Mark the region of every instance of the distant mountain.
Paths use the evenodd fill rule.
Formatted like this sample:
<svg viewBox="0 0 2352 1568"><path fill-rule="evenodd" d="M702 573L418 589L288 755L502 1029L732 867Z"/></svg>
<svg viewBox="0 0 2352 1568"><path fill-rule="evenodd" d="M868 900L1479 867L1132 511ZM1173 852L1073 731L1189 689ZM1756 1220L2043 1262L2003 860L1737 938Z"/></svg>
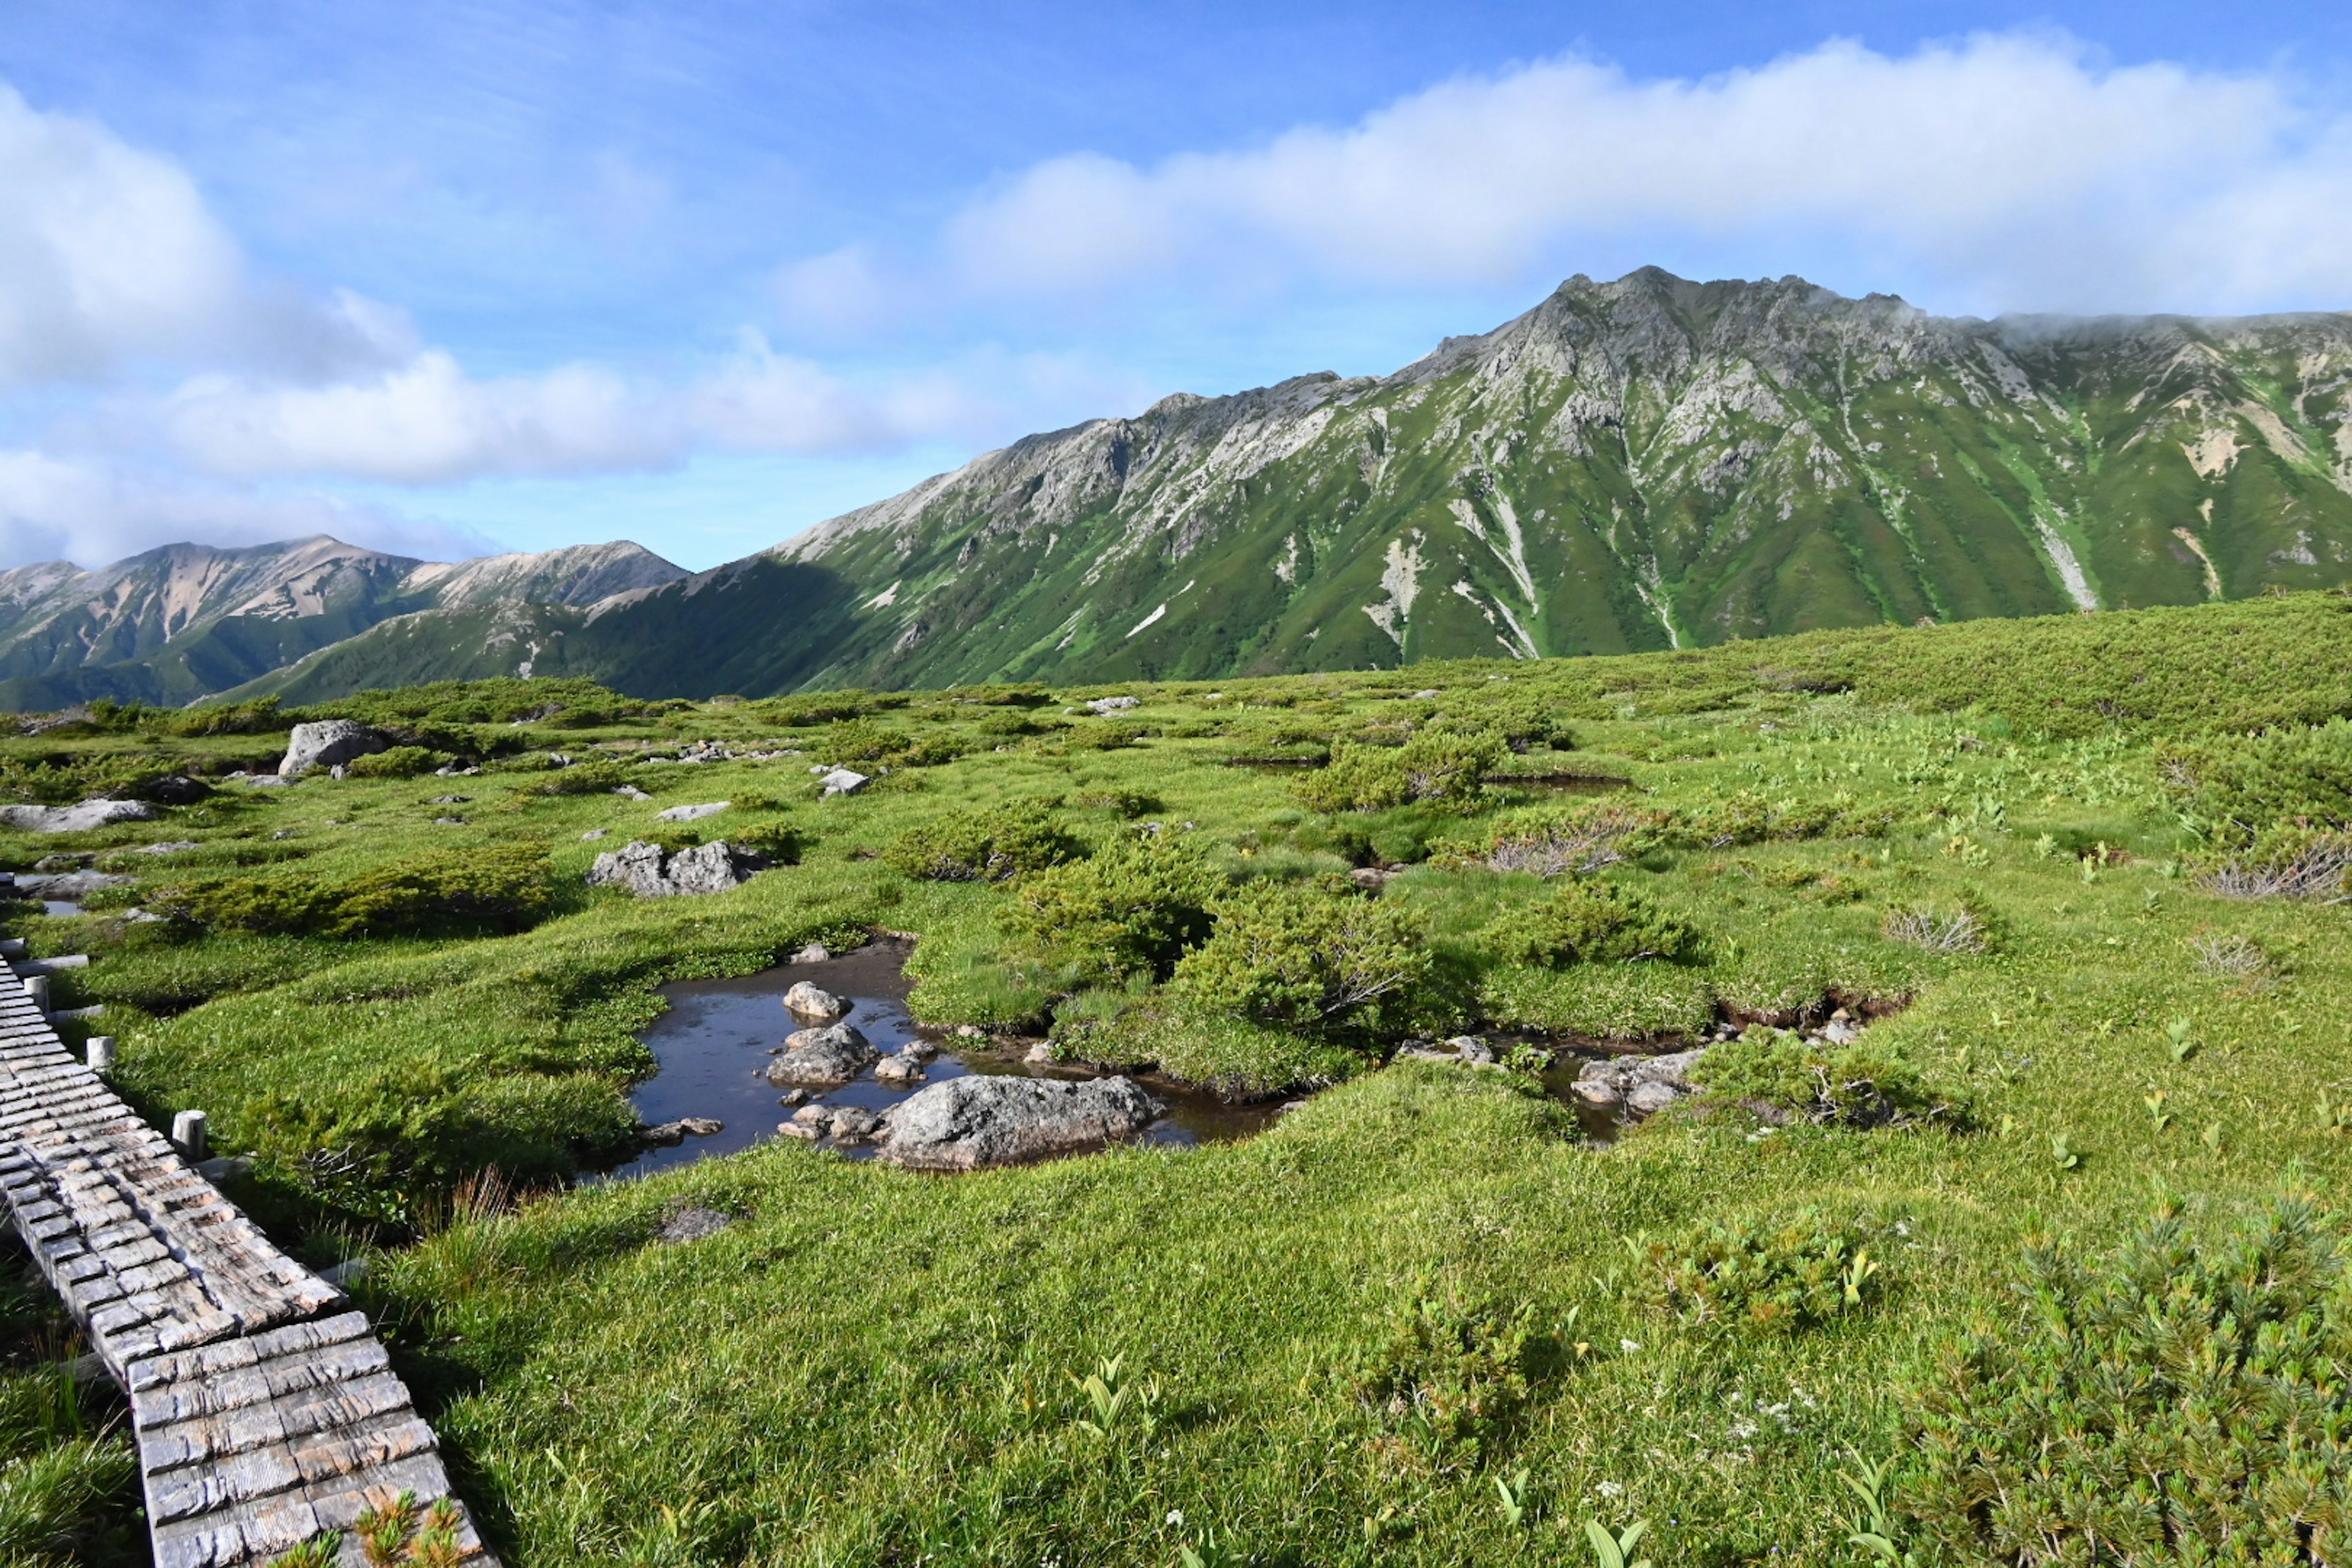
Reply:
<svg viewBox="0 0 2352 1568"><path fill-rule="evenodd" d="M425 562L362 549L323 537L234 550L191 544L167 545L89 573L68 563L47 563L0 573L0 708L51 709L95 698L178 704L249 682L393 617L443 607L541 604L585 606L618 594L679 581L684 571L632 543L617 542L448 563Z"/></svg>
<svg viewBox="0 0 2352 1568"><path fill-rule="evenodd" d="M1388 378L1305 377L1226 397L1170 396L1141 415L1028 437L766 552L687 579L634 587L592 605L479 603L389 618L253 686L314 700L390 680L520 670L593 676L640 695L759 694L811 686L939 686L982 679L1202 678L1475 655L1546 656L1692 646L1815 627L2182 603L2352 582L2352 316L1943 319L1884 295L1853 300L1801 280L1693 283L1650 268L1609 283L1576 277L1532 311L1484 336L1456 339Z"/></svg>

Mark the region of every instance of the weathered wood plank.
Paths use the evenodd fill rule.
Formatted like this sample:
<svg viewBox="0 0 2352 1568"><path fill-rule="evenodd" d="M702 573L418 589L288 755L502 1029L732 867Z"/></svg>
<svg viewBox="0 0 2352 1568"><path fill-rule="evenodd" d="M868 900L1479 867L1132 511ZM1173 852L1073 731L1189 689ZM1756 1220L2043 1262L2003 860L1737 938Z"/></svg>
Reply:
<svg viewBox="0 0 2352 1568"><path fill-rule="evenodd" d="M67 1049L19 984L0 975L0 1204L106 1365L130 1395L157 1568L258 1568L323 1531L349 1531L361 1517L412 1493L422 1509L451 1496L435 1437L361 1313L341 1310L342 1294L278 1250L249 1220ZM455 1512L465 1563L495 1566L461 1507ZM356 1537L346 1533L341 1560L355 1568L365 1561Z"/></svg>

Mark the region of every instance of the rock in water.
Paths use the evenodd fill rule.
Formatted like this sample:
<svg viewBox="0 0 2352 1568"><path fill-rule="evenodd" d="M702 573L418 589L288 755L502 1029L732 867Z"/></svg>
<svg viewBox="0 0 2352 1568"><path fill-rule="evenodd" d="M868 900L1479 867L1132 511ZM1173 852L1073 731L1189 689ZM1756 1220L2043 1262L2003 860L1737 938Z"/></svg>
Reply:
<svg viewBox="0 0 2352 1568"><path fill-rule="evenodd" d="M885 1114L879 1140L883 1158L913 1170L964 1171L1020 1163L1134 1134L1163 1112L1165 1106L1125 1076L1083 1082L973 1074L925 1088Z"/></svg>
<svg viewBox="0 0 2352 1568"><path fill-rule="evenodd" d="M0 806L0 825L22 831L50 833L90 830L118 822L151 820L159 815L157 806L143 801L95 798L67 806L15 805Z"/></svg>
<svg viewBox="0 0 2352 1568"><path fill-rule="evenodd" d="M620 850L600 854L586 877L589 886L623 886L640 898L708 894L732 889L769 865L766 856L720 841L666 854L657 844L635 840Z"/></svg>
<svg viewBox="0 0 2352 1568"><path fill-rule="evenodd" d="M332 720L296 724L290 732L289 748L278 772L281 778L293 778L314 767L331 767L386 750L390 742L369 726L349 720Z"/></svg>
<svg viewBox="0 0 2352 1568"><path fill-rule="evenodd" d="M846 1024L837 1023L823 1028L803 1029L786 1037L785 1051L766 1068L771 1086L835 1085L849 1081L877 1060L880 1053L857 1029Z"/></svg>
<svg viewBox="0 0 2352 1568"><path fill-rule="evenodd" d="M909 1049L882 1058L874 1069L877 1081L893 1089L908 1089L923 1083L928 1077L922 1058Z"/></svg>
<svg viewBox="0 0 2352 1568"><path fill-rule="evenodd" d="M826 1021L842 1018L851 1010L849 1004L842 998L807 981L800 981L790 987L783 999L783 1005L795 1016Z"/></svg>

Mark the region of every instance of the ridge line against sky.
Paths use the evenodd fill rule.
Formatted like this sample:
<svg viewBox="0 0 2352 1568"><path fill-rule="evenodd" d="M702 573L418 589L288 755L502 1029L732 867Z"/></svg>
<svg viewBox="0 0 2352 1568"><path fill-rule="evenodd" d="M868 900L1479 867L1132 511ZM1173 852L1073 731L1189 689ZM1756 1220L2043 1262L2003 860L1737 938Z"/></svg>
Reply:
<svg viewBox="0 0 2352 1568"><path fill-rule="evenodd" d="M1607 278L1652 262L1695 278L1801 275L1845 293L1896 292L1937 313L2352 309L2352 26L2330 11L2279 7L2226 46L2189 26L2187 6L2011 18L1972 31L1945 7L1790 7L1778 32L1710 5L1586 10L1474 6L1436 32L1393 8L1302 10L1274 40L1240 8L1205 7L1197 38L1114 11L1079 45L1072 9L1016 6L989 49L944 8L354 5L336 17L200 3L165 44L138 5L33 2L0 44L0 567L65 556L89 566L182 538L230 545L317 533L436 558L627 537L693 568L749 553L1026 432L1138 410L1169 391L1226 392L1318 369L1385 374L1450 334L1488 331L1579 271Z"/></svg>

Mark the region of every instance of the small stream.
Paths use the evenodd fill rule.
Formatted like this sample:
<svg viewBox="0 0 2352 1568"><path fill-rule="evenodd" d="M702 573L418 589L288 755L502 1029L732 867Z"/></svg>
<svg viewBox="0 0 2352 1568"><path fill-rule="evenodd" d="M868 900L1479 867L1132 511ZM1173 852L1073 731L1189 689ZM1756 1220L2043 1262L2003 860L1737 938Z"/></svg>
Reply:
<svg viewBox="0 0 2352 1568"><path fill-rule="evenodd" d="M1019 1053L916 1025L906 1009L905 946L879 941L821 963L785 963L753 974L718 980L673 983L659 989L670 1007L643 1037L659 1066L632 1091L632 1102L648 1127L698 1117L719 1121L722 1131L651 1149L610 1173L614 1178L634 1177L739 1151L778 1139L777 1126L793 1114L764 1074L785 1036L807 1025L783 1008L782 997L793 984L806 980L853 1004L848 1021L886 1056L920 1037L939 1049L923 1085L899 1089L877 1082L871 1069L842 1087L811 1093L806 1102L882 1111L927 1086L968 1074L1014 1074L1076 1079L1108 1076L1081 1068L1025 1063ZM1170 1108L1139 1141L1182 1146L1236 1140L1261 1131L1280 1114L1277 1104L1233 1105L1149 1073L1131 1076ZM868 1160L878 1152L871 1145L835 1146L845 1157Z"/></svg>

